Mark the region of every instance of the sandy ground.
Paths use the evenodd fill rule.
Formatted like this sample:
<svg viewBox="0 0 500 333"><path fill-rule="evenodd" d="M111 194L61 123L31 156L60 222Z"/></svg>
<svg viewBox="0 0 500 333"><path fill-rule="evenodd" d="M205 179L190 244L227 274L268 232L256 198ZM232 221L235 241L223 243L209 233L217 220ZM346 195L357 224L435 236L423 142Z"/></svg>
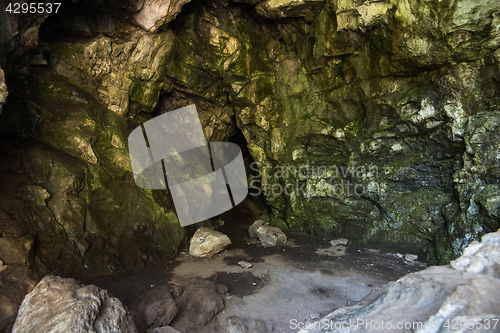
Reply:
<svg viewBox="0 0 500 333"><path fill-rule="evenodd" d="M248 236L248 227L256 218L255 212L241 207L221 216L225 223L219 230L229 236L233 243L227 250L211 258L195 258L188 255L186 249L171 261L160 265L151 265L135 272L96 279L94 284L107 289L129 306L130 300L149 288L169 282L174 282L193 277L207 278L229 286L229 291L225 300L225 308L214 320L211 324L201 328L198 332L227 332L231 326L236 327L243 324L249 327L249 332L297 332L300 324L320 317L339 307L355 304L367 296L372 297L388 282L395 280L408 273L425 268L424 263L408 263L387 251L364 248L351 243L344 247L334 248L329 243L329 239L293 233L288 234L288 243L281 247L264 248L255 240ZM252 268L239 267L238 262L243 260L252 263ZM171 326L175 327L175 318Z"/></svg>

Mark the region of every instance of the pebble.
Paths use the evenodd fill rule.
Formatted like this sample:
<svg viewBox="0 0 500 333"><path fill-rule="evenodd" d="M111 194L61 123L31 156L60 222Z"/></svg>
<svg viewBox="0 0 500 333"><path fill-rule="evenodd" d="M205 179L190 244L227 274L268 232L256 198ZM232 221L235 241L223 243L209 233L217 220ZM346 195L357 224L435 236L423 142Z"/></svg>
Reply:
<svg viewBox="0 0 500 333"><path fill-rule="evenodd" d="M338 238L340 239L332 240L329 242L332 246L336 247L334 246L340 245L344 245L348 244L348 240L344 238Z"/></svg>
<svg viewBox="0 0 500 333"><path fill-rule="evenodd" d="M417 260L418 259L418 255L410 254L406 254L405 257L405 261L412 262Z"/></svg>
<svg viewBox="0 0 500 333"><path fill-rule="evenodd" d="M238 265L244 268L248 268L247 269L252 267L253 265L250 263L245 261L242 261L238 262Z"/></svg>
<svg viewBox="0 0 500 333"><path fill-rule="evenodd" d="M310 314L309 317L311 320L315 320L320 318L320 314L318 313L313 313L315 314Z"/></svg>

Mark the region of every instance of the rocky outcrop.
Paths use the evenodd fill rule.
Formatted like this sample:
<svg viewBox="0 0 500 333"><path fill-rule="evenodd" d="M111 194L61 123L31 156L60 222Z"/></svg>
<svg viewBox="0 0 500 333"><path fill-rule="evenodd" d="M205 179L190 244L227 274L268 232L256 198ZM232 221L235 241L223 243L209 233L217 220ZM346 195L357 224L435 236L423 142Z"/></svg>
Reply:
<svg viewBox="0 0 500 333"><path fill-rule="evenodd" d="M212 256L224 250L231 244L231 240L227 236L222 233L215 231L205 227L201 227L195 232L190 241L189 254L196 257L201 257Z"/></svg>
<svg viewBox="0 0 500 333"><path fill-rule="evenodd" d="M258 3L255 8L258 13L263 16L269 18L298 17L304 17L311 22L321 9L325 1L321 0L265 0Z"/></svg>
<svg viewBox="0 0 500 333"><path fill-rule="evenodd" d="M12 327L17 316L18 310L26 294L33 290L37 282L30 276L30 272L28 266L24 264L17 264L5 265L0 259L0 332L12 332Z"/></svg>
<svg viewBox="0 0 500 333"><path fill-rule="evenodd" d="M410 274L389 285L374 301L367 305L362 302L355 306L337 309L316 323L312 322L304 323L300 332L338 332L344 330L351 332L383 332L387 331L402 332L446 332L468 326L472 329L480 331L484 329L493 331L496 320L500 314L500 309L495 290L500 287L500 277L498 269L498 255L500 251L500 230L483 236L481 243L475 242L468 246L461 257L451 263L451 266L434 266L420 272Z"/></svg>
<svg viewBox="0 0 500 333"><path fill-rule="evenodd" d="M135 1L135 6L137 11L134 15L135 20L145 31L154 32L167 23L173 20L177 15L185 4L191 0L153 0L147 1L143 0L141 1Z"/></svg>
<svg viewBox="0 0 500 333"><path fill-rule="evenodd" d="M87 332L92 331L102 333L111 331L128 332L138 332L132 319L119 300L113 297L106 291L91 285L85 286L72 279L65 279L54 276L45 276L38 284L25 298L19 310L12 332Z"/></svg>

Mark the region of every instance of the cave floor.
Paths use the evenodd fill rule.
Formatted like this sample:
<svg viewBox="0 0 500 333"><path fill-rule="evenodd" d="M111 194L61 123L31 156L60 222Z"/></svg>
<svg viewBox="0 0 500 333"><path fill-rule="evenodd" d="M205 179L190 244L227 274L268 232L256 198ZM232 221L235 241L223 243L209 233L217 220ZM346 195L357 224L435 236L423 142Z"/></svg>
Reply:
<svg viewBox="0 0 500 333"><path fill-rule="evenodd" d="M199 332L228 332L228 319L236 317L250 328L265 324L264 332L297 332L298 324L316 319L340 307L355 304L362 300L372 299L381 292L384 285L408 273L424 269L426 265L419 262L408 263L391 252L378 249L371 249L350 243L342 249L332 247L329 243L330 239L296 233L287 233L288 241L286 245L281 247L261 247L257 240L248 237L248 228L257 218L247 210L236 208L220 217L226 222L218 229L230 237L232 244L228 249L213 257L205 258L190 257L185 249L171 261L160 264L151 264L133 272L97 278L92 283L108 290L130 308L133 299L145 291L156 286L196 277L208 279L224 284L230 288L225 300L225 309L208 325L200 328ZM252 268L242 268L237 263L241 261L246 261L252 264ZM171 326L176 327L174 318Z"/></svg>

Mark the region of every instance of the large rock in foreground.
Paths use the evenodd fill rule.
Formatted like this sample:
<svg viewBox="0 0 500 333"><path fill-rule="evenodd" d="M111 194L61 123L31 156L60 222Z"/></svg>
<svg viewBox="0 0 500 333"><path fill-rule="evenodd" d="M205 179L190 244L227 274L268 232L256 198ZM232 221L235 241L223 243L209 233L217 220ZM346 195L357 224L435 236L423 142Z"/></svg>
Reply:
<svg viewBox="0 0 500 333"><path fill-rule="evenodd" d="M181 332L193 332L200 331L200 328L205 326L211 322L217 314L225 308L225 295L228 291L228 287L222 284L212 281L199 278L194 278L175 284L176 290L173 295L178 308L179 312L172 322L171 325Z"/></svg>
<svg viewBox="0 0 500 333"><path fill-rule="evenodd" d="M132 306L130 306L130 312L138 326L143 328L152 329L164 327L168 326L174 317L177 315L178 311L175 301L171 294L177 291L175 286L171 284L159 286L145 292L135 299Z"/></svg>
<svg viewBox="0 0 500 333"><path fill-rule="evenodd" d="M230 239L225 235L219 232L211 230L205 227L200 227L195 233L192 238L190 242L189 254L193 256L200 257L212 256L222 251L230 245L231 243Z"/></svg>
<svg viewBox="0 0 500 333"><path fill-rule="evenodd" d="M497 297L500 286L499 256L500 252L500 231L485 235L481 243L473 242L465 251L463 256L452 262L451 266L434 266L420 272L409 274L388 285L387 289L368 305L362 302L357 305L338 309L315 323L300 323L301 333L312 332L416 332L420 333L441 332L453 332L486 331L497 332L499 328L495 320L500 317L500 304Z"/></svg>
<svg viewBox="0 0 500 333"><path fill-rule="evenodd" d="M92 332L112 332L131 333L138 332L134 323L122 304L118 299L111 296L108 292L93 285L83 285L72 279L67 279L55 276L45 276L38 284L33 291L28 294L22 303L15 323L12 332L17 333L42 332L48 333L63 332L81 333Z"/></svg>

